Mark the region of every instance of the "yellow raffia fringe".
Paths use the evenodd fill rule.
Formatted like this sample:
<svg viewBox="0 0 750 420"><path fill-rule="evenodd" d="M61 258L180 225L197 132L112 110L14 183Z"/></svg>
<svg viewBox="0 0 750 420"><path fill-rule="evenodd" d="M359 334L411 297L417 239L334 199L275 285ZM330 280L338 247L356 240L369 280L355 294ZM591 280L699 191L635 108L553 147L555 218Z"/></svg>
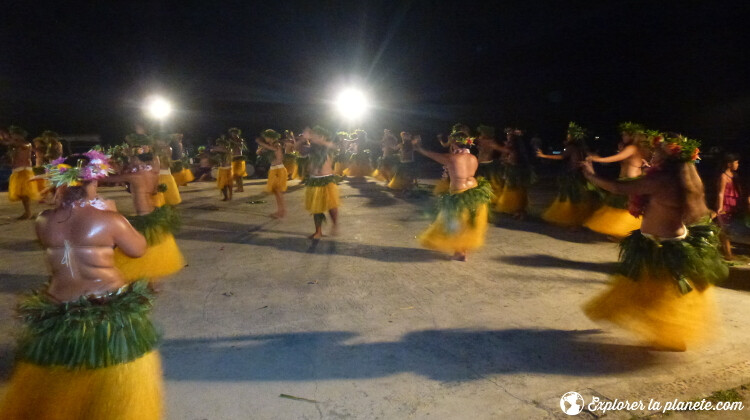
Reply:
<svg viewBox="0 0 750 420"><path fill-rule="evenodd" d="M324 186L314 187L308 186L305 190L305 208L312 214L324 213L334 208L338 208L340 205L338 186L333 182L332 182Z"/></svg>
<svg viewBox="0 0 750 420"><path fill-rule="evenodd" d="M640 229L641 225L641 217L637 218L631 215L627 209L620 209L605 205L595 212L584 222L584 226L593 231L618 238L622 238L628 235L634 230Z"/></svg>
<svg viewBox="0 0 750 420"><path fill-rule="evenodd" d="M119 420L157 420L162 418L163 410L162 404L163 398L162 372L159 352L153 351L131 362L99 369L83 369L71 370L55 366L41 366L24 362L20 362L16 365L5 396L0 407L0 415L3 419L24 420L81 420L96 419Z"/></svg>
<svg viewBox="0 0 750 420"><path fill-rule="evenodd" d="M139 258L131 258L127 256L117 247L114 252L114 261L115 265L123 274L127 282L132 282L142 278L147 278L152 281L169 276L178 272L184 267L185 263L184 258L177 245L173 235L169 233L164 233L161 241L154 245L149 246L145 254Z"/></svg>
<svg viewBox="0 0 750 420"><path fill-rule="evenodd" d="M569 200L565 201L561 201L558 196L553 202L542 214L542 219L550 223L566 227L572 227L581 226L586 219L590 216L593 210L593 203L589 200L582 200L576 203Z"/></svg>
<svg viewBox="0 0 750 420"><path fill-rule="evenodd" d="M22 197L27 197L33 201L41 199L39 192L38 184L30 179L34 177L34 171L31 168L14 172L13 171L9 179L8 195L9 201L20 201Z"/></svg>
<svg viewBox="0 0 750 420"><path fill-rule="evenodd" d="M458 226L446 226L446 218L443 212L438 213L437 218L418 238L422 246L427 248L450 253L471 251L477 249L483 245L488 225L488 205L484 204L477 208L476 215L473 226L470 222L470 214L468 209L464 209L461 213L458 219Z"/></svg>
<svg viewBox="0 0 750 420"><path fill-rule="evenodd" d="M167 190L163 193L166 204L171 205L176 205L181 203L181 197L178 188L177 184L174 178L171 174L159 174L159 184L164 184L167 186Z"/></svg>

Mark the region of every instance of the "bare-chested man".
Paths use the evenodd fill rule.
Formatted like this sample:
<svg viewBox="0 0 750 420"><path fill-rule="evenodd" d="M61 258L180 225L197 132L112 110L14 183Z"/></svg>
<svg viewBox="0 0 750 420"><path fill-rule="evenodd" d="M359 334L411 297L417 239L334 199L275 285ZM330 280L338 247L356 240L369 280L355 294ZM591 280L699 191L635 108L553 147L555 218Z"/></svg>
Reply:
<svg viewBox="0 0 750 420"><path fill-rule="evenodd" d="M401 142L395 147L398 152L400 160L395 173L388 185L389 189L395 190L399 193L403 193L411 191L417 185L416 170L414 159L414 148L412 142L412 135L408 132L400 132Z"/></svg>
<svg viewBox="0 0 750 420"><path fill-rule="evenodd" d="M36 235L45 250L45 258L51 273L48 284L44 290L29 297L19 308L27 330L19 341L16 365L0 410L7 419L43 419L61 416L76 417L83 412L87 418L124 418L157 419L162 417L162 382L159 355L155 349L159 336L149 318L153 296L145 283L129 285L114 265L114 248L134 258L144 254L147 241L118 213L99 200L96 194L97 179L87 179L91 172L80 171L81 178L65 173L67 184L50 180L60 187L59 201L54 209L43 212L36 221ZM76 155L65 161L67 168L76 168L79 164L90 169L97 165L83 155Z"/></svg>
<svg viewBox="0 0 750 420"><path fill-rule="evenodd" d="M416 151L445 166L450 173L450 192L441 196L438 202L439 212L435 221L419 238L422 245L428 248L453 253L453 258L459 261L466 261L467 252L477 249L483 244L488 222L488 205L491 199L492 193L489 183L484 179L479 184L474 176L479 162L469 151L473 141L466 133L459 131L450 134L455 146L454 152L445 154L424 150L420 143L420 135L410 139Z"/></svg>
<svg viewBox="0 0 750 420"><path fill-rule="evenodd" d="M609 180L596 175L590 161L584 163L584 174L594 184L613 193L638 196L639 209L643 216L641 229L621 241L620 265L609 289L586 305L584 309L591 319L610 321L636 334L648 344L660 349L682 351L711 337L711 331L715 330L713 309L712 284L728 275L718 250L718 227L707 222L710 211L706 208L703 184L693 163L698 157L698 141L673 134L664 135L659 134L651 136L654 147L653 166L644 177L630 181Z"/></svg>
<svg viewBox="0 0 750 420"><path fill-rule="evenodd" d="M306 183L305 196L305 207L314 217L315 231L309 239L319 239L323 236L322 229L322 224L325 220L325 212L329 213L333 224L332 231L336 233L338 222L338 209L340 205L339 193L333 169L333 155L336 145L330 140L331 136L330 131L320 126L316 126L312 129L306 128L303 132L303 137L310 142L309 164L309 177Z"/></svg>
<svg viewBox="0 0 750 420"><path fill-rule="evenodd" d="M269 216L273 218L280 219L286 216L286 209L283 195L287 188L288 173L284 163L284 149L280 139L280 134L274 130L268 129L262 132L262 137L256 139L256 143L262 148L273 152L273 156L268 174L268 178L265 191L274 195L276 199L277 211Z"/></svg>
<svg viewBox="0 0 750 420"><path fill-rule="evenodd" d="M241 136L241 130L238 128L230 128L228 131L229 135L228 140L229 140L228 145L232 158L231 167L232 165L232 175L236 188L236 192L244 192L243 179L247 175L246 168L246 161L243 152L246 148L245 141Z"/></svg>
<svg viewBox="0 0 750 420"><path fill-rule="evenodd" d="M32 217L31 208L31 201L39 200L40 196L38 186L36 182L32 181L34 174L32 167L32 144L25 140L28 134L23 128L16 126L10 126L6 135L4 133L0 140L11 149L12 172L9 182L8 195L10 202L21 201L25 212L17 219L22 220L27 220Z"/></svg>
<svg viewBox="0 0 750 420"><path fill-rule="evenodd" d="M645 158L649 153L643 149L647 143L645 130L643 126L629 122L620 124L621 142L622 147L617 154L607 157L600 157L591 153L588 157L589 161L600 163L609 163L620 162L619 180L625 180L634 179L642 176ZM628 212L628 197L623 195L610 194L606 199L604 204L585 221L584 226L592 230L606 235L615 241L628 235L631 231L639 229L641 224L640 218L635 217Z"/></svg>

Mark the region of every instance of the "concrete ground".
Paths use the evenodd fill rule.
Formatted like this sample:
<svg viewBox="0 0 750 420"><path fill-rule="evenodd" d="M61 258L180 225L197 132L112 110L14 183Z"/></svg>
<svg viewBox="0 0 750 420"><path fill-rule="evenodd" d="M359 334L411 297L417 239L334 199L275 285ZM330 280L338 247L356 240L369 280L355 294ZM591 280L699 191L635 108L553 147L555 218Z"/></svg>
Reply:
<svg viewBox="0 0 750 420"><path fill-rule="evenodd" d="M431 198L397 199L375 182L342 184L341 234L311 243L312 219L303 209L303 189L294 182L285 196L290 210L287 220L275 221L266 216L274 210L274 198L259 196L264 180L247 180L246 191L225 204L211 183L194 183L182 189L184 228L176 238L189 263L179 275L164 281L154 318L165 334L161 348L164 364L167 418L191 420L246 419L524 419L567 418L560 408L560 396L569 391L579 391L588 405L593 395L606 400L689 400L750 383L750 327L750 272L734 268L731 282L716 292L722 323L717 339L707 347L682 353L652 351L613 328L593 323L582 314L580 305L603 289L617 256L616 246L589 232L568 232L531 219L523 222L501 219L488 232L486 246L464 263L449 261L444 255L420 248L414 237L429 224ZM13 346L13 307L22 293L45 282L46 270L29 221L14 221L21 207L0 197L0 377L4 383L10 375ZM750 418L748 408L739 413L675 413L670 418ZM123 213L133 210L127 194L120 188L106 188L102 195L115 199ZM531 202L537 212L549 201L551 191L536 189ZM606 413L605 419L656 415L637 410ZM601 418L584 411L579 418Z"/></svg>

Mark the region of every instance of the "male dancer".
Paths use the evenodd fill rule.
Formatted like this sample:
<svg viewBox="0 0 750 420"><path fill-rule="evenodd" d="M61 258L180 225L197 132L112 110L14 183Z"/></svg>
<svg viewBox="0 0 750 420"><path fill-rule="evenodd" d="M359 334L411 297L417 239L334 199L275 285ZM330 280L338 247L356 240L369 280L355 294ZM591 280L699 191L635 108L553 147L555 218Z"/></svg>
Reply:
<svg viewBox="0 0 750 420"><path fill-rule="evenodd" d="M17 201L21 201L24 209L24 213L17 220L26 220L31 219L32 215L31 210L31 200L39 201L40 196L37 184L31 181L34 176L32 165L32 145L26 139L28 134L23 128L16 126L11 126L8 130L8 134L3 136L0 140L11 149L12 171L9 181L8 195L11 202Z"/></svg>
<svg viewBox="0 0 750 420"><path fill-rule="evenodd" d="M287 170L283 163L284 157L283 146L280 140L280 134L272 129L268 129L262 132L262 137L255 140L261 148L273 152L273 157L268 174L268 178L265 192L274 194L277 205L277 211L269 216L273 218L280 219L286 216L286 209L283 194L287 189L287 185L288 175Z"/></svg>
<svg viewBox="0 0 750 420"><path fill-rule="evenodd" d="M304 138L310 142L310 171L305 191L305 207L314 216L315 231L309 239L319 239L323 236L322 229L322 224L325 220L325 213L329 212L333 225L332 232L336 234L338 219L338 208L340 204L338 188L333 170L332 155L335 151L336 146L330 139L330 131L320 126L312 128L306 128L303 133Z"/></svg>
<svg viewBox="0 0 750 420"><path fill-rule="evenodd" d="M232 176L236 185L236 192L244 192L244 188L242 179L247 175L245 158L242 152L246 149L245 140L241 136L241 130L238 128L230 128L228 131L229 135L228 144L232 157Z"/></svg>

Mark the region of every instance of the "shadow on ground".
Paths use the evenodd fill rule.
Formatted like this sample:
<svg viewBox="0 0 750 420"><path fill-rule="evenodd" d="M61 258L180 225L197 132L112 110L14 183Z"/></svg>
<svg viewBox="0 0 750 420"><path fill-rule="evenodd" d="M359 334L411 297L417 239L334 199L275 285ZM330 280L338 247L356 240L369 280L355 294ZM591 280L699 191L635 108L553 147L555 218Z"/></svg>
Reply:
<svg viewBox="0 0 750 420"><path fill-rule="evenodd" d="M400 341L351 344L344 343L358 336L350 332L313 332L223 337L212 339L166 339L161 349L165 363L165 377L170 380L211 381L293 381L337 379L374 378L409 372L438 381L455 382L481 379L483 375L511 374L520 372L583 376L602 376L640 370L661 362L658 355L643 347L594 342L600 330L569 330L510 329L506 330L426 330L406 334Z"/></svg>
<svg viewBox="0 0 750 420"><path fill-rule="evenodd" d="M195 222L194 226L208 229L183 231L176 235L177 239L181 239L229 243L235 243L269 247L284 251L313 254L338 255L363 258L392 263L429 261L445 259L442 254L425 249L378 245L350 242L342 242L330 237L319 240L311 240L304 236L290 236L288 232L268 230L264 229L263 225L250 225L201 220ZM263 236L262 233L276 233L287 236L280 236L272 238Z"/></svg>
<svg viewBox="0 0 750 420"><path fill-rule="evenodd" d="M507 256L500 256L495 259L501 262L521 266L525 266L537 268L560 268L594 272L609 273L613 272L617 267L617 262L585 262L565 259L549 255L537 254L531 255Z"/></svg>
<svg viewBox="0 0 750 420"><path fill-rule="evenodd" d="M531 217L521 221L515 219L508 215L493 214L492 221L495 226L511 230L535 233L551 237L558 240L579 243L596 243L607 242L603 236L583 228L579 230L573 231L569 229L556 226L545 222L540 219Z"/></svg>
<svg viewBox="0 0 750 420"><path fill-rule="evenodd" d="M0 293L23 294L28 292L34 289L38 289L46 283L48 279L48 275L33 275L9 273L0 273Z"/></svg>
<svg viewBox="0 0 750 420"><path fill-rule="evenodd" d="M730 268L729 277L724 281L718 284L719 287L735 290L750 291L750 269L746 269Z"/></svg>

